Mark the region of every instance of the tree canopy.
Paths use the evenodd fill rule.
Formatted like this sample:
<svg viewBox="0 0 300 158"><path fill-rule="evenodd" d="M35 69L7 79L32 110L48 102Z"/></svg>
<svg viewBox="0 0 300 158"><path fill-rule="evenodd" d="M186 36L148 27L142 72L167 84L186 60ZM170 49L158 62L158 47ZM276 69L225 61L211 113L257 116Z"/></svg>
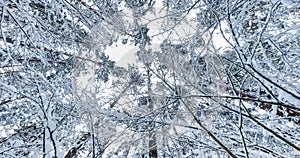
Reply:
<svg viewBox="0 0 300 158"><path fill-rule="evenodd" d="M272 157L300 157L300 151L300 28L300 2L293 0L107 0L1 0L0 6L0 157L41 157L45 158L108 157ZM110 56L124 56L117 62ZM115 47L115 53L108 50ZM132 50L122 50L126 47Z"/></svg>

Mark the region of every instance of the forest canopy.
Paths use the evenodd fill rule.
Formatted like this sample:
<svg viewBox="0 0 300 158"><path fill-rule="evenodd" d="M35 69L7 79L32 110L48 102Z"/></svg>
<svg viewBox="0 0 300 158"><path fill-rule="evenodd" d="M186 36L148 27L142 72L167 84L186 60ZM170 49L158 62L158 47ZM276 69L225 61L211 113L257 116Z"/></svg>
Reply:
<svg viewBox="0 0 300 158"><path fill-rule="evenodd" d="M0 158L39 157L47 158L116 157L150 158L155 157L254 157L300 157L300 2L296 0L30 0L1 0L0 5Z"/></svg>

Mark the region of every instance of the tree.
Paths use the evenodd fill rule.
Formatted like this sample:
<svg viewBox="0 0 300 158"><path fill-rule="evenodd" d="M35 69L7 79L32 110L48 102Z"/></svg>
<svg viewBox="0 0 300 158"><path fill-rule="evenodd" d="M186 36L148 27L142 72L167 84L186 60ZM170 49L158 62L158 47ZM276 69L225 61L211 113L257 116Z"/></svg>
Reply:
<svg viewBox="0 0 300 158"><path fill-rule="evenodd" d="M283 19L278 15L287 16L281 12L288 9L291 13L288 17L292 17L294 8L290 4L279 2L255 1L248 1L226 2L216 1L206 2L198 1L193 3L185 3L185 12L190 12L193 8L202 9L198 14L200 26L208 33L208 42L200 49L195 46L196 40L189 37L180 39L180 44L173 43L174 34L170 33L172 29L164 29L160 34L169 34L165 43L170 47L158 53L157 58L147 56L147 60L153 59L152 63L158 63L156 68L148 68L162 83L170 93L176 94L175 83L180 83L183 88L189 89L188 93L174 97L180 98L181 108L186 101L181 98L193 98L190 104L186 104L187 109L180 109L188 113L185 118L193 116L196 125L200 126L211 138L207 140L210 154L214 155L218 153L211 152L216 144L232 157L237 156L254 157L263 154L276 156L287 154L288 157L296 157L298 149L296 136L290 137L285 134L284 130L296 130L299 110L295 103L299 101L297 90L281 86L291 84L298 85L297 81L290 80L288 76L281 85L275 82L276 78L268 76L285 76L286 72L280 72L279 65L288 65L290 69L298 64L285 61L279 61L281 55L276 55L280 48L270 44L267 49L265 45L277 29L277 22L271 19ZM228 47L224 50L216 50L211 40L218 31L228 43ZM210 123L211 129L206 128L203 124L204 120L199 118L211 115L212 111L220 115ZM178 11L178 7L171 8L178 5L169 0L166 4L166 8L173 11ZM173 73L172 77L165 77L165 75L159 75L162 67ZM188 52L185 60L176 57L178 52ZM190 136L185 140L204 142L199 138ZM270 120L279 127L274 128L269 125ZM196 147L192 147L191 153L196 153ZM246 131L247 128L255 129L255 132ZM218 133L221 129L231 132ZM166 122L162 121L160 126L166 126ZM141 52L150 52L142 47ZM209 108L218 106L216 111ZM289 127L281 128L285 124L289 124ZM261 128L268 133L261 133ZM163 98L164 94L155 97ZM206 50L206 54L198 50ZM175 77L175 82L169 80ZM189 130L195 135L195 130ZM293 2L293 6L300 5ZM162 106L156 105L158 110ZM298 71L293 69L293 74ZM260 145L262 140L265 145ZM248 139L254 136L256 139ZM286 38L291 37L290 33ZM281 146L279 151L277 146ZM152 117L157 116L153 113ZM294 116L289 118L285 116Z"/></svg>
<svg viewBox="0 0 300 158"><path fill-rule="evenodd" d="M292 1L254 0L245 1L195 0L177 0L157 1L151 0L85 1L11 1L3 2L1 13L1 39L0 118L2 123L0 127L4 132L0 137L0 153L6 157L129 157L279 157L296 157L300 155L299 132L299 120L300 110L298 106L300 100L298 60L299 56L298 18L300 3ZM127 67L117 67L105 53L110 46L117 46L121 44L126 45L134 45L137 49L137 62ZM226 43L220 47L221 37Z"/></svg>
<svg viewBox="0 0 300 158"><path fill-rule="evenodd" d="M75 130L81 121L80 115L74 94L74 73L78 65L88 62L99 63L98 67L104 67L101 60L94 61L80 55L78 51L89 30L95 25L104 20L95 15L98 11L91 9L82 1L30 1L10 0L1 2L1 47L0 51L1 69L0 87L1 98L0 102L1 108L1 129L3 133L0 138L1 146L0 154L3 157L35 157L39 156L48 157L61 157L70 150L75 151L81 149L90 137L89 131ZM109 14L107 9L102 16Z"/></svg>

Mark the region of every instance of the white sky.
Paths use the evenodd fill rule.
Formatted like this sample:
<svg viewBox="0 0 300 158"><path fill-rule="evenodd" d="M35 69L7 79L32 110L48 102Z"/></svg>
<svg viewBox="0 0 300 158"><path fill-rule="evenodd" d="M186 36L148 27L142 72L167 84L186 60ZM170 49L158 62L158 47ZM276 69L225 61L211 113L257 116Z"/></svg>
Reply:
<svg viewBox="0 0 300 158"><path fill-rule="evenodd" d="M107 48L105 52L109 55L111 59L117 62L117 65L121 66L125 66L129 63L134 63L135 60L134 55L135 52L138 51L138 47L133 45L124 45L121 43L122 39L121 37L120 39L115 46L115 44L112 46ZM192 28L197 24L192 22L188 25L182 24L175 28L176 32L182 38L186 38L187 32L191 32L188 34L193 35L196 31ZM218 30L214 33L213 39L213 43L214 43L216 48L219 49L219 48L223 49L229 45L227 43L221 35L219 30ZM160 19L149 24L147 27L150 28L149 35L154 35L160 32L161 28L162 21ZM161 40L167 38L162 36L158 36L154 38L153 38L151 42L152 43L152 47L159 48L159 44L161 43ZM164 16L164 12L160 12L160 15L147 15L147 19L153 19L157 17L161 17ZM158 13L162 5L162 1L156 1L155 8ZM191 13L190 11L188 18L191 18L196 16L196 12L192 11ZM226 26L225 22L222 26ZM130 16L131 13L127 14Z"/></svg>

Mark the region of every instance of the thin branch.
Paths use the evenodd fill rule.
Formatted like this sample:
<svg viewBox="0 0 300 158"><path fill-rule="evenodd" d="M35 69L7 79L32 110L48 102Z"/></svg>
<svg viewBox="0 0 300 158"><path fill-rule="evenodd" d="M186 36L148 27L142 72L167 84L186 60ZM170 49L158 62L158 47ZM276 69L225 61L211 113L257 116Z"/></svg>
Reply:
<svg viewBox="0 0 300 158"><path fill-rule="evenodd" d="M0 106L6 104L19 100L26 98L26 96L23 96L18 98L12 99L10 99L0 102Z"/></svg>
<svg viewBox="0 0 300 158"><path fill-rule="evenodd" d="M297 95L289 91L283 87L276 83L272 81L272 80L261 73L253 67L251 66L249 66L253 71L265 80L272 84L273 85L287 93L300 101L300 96Z"/></svg>
<svg viewBox="0 0 300 158"><path fill-rule="evenodd" d="M243 126L243 117L242 112L241 101L240 99L239 110L239 114L240 112L239 119L240 119L239 126L238 128L242 139L242 142L243 144L246 157L247 158L249 158L249 155L247 147L245 140L245 138L242 130Z"/></svg>
<svg viewBox="0 0 300 158"><path fill-rule="evenodd" d="M35 45L29 36L26 32L22 27L20 23L18 21L12 14L8 9L7 12L13 19L17 24L21 30L25 35L32 45L35 47Z"/></svg>
<svg viewBox="0 0 300 158"><path fill-rule="evenodd" d="M236 158L238 157L230 151L218 138L205 127L195 115L188 105L187 105L183 99L179 97L179 98L184 105L185 107L192 116L193 118L197 123L211 138L219 145L220 145L223 150L228 153L231 157ZM153 73L167 85L168 87L176 93L175 89L171 86L164 80L162 80L162 76L161 78L157 73ZM153 70L148 67L150 71L151 70L153 72Z"/></svg>
<svg viewBox="0 0 300 158"><path fill-rule="evenodd" d="M181 96L181 98L191 98L195 97L202 98L217 98L234 99L248 101L258 102L263 103L275 105L279 105L287 108L299 111L300 114L300 108L294 107L290 105L285 104L280 102L278 103L279 102L275 102L264 100L258 99L257 100L255 96L248 95L249 97L230 96L223 95L225 96L219 95L190 95L186 96Z"/></svg>
<svg viewBox="0 0 300 158"><path fill-rule="evenodd" d="M91 137L91 134L89 133L85 133L87 134L82 135L82 137L80 137L80 139L76 142L77 146L72 147L67 153L65 156L65 158L72 158L77 154L78 150L82 148L83 144Z"/></svg>
<svg viewBox="0 0 300 158"><path fill-rule="evenodd" d="M247 114L242 113L243 116L251 120L260 126L264 129L271 133L272 134L276 137L279 138L279 139L292 147L297 150L300 151L300 147L297 146L291 142L286 139L282 136L277 133L263 124L258 121L258 120L254 118L250 115L245 115ZM239 114L239 112L219 102L219 104L220 104L227 109L235 113Z"/></svg>
<svg viewBox="0 0 300 158"><path fill-rule="evenodd" d="M51 130L49 126L47 126L47 131L48 129L49 134L52 144L54 151L54 158L57 158L57 148L56 143L53 136L53 132Z"/></svg>
<svg viewBox="0 0 300 158"><path fill-rule="evenodd" d="M232 158L237 158L237 156L230 151L219 139L204 126L202 124L198 118L197 118L193 112L185 102L183 99L180 99L186 108L192 116L193 118L202 129L214 140L217 144L221 146L221 148L227 152Z"/></svg>

